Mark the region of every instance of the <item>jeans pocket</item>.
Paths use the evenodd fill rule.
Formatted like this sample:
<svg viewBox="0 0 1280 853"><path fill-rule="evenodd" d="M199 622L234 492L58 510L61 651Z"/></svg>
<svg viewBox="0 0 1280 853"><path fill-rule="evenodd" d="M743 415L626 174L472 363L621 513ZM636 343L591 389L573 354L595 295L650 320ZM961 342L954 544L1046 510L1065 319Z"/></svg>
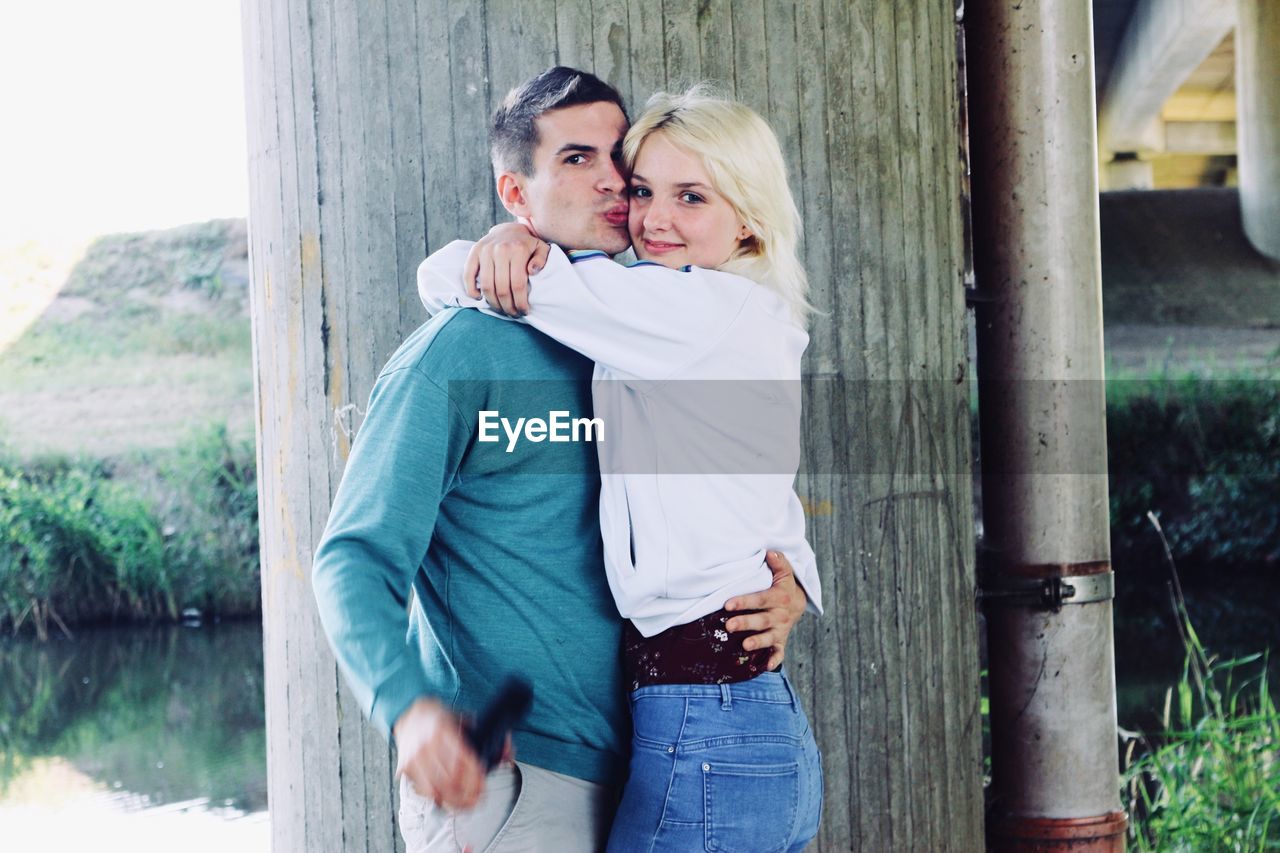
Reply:
<svg viewBox="0 0 1280 853"><path fill-rule="evenodd" d="M657 748L664 752L678 741L684 726L687 702L685 697L653 693L647 688L641 688L632 693L630 698L634 747Z"/></svg>
<svg viewBox="0 0 1280 853"><path fill-rule="evenodd" d="M788 849L793 833L799 796L800 772L798 763L764 765L732 764L711 761L703 763L705 849L713 853L775 853Z"/></svg>

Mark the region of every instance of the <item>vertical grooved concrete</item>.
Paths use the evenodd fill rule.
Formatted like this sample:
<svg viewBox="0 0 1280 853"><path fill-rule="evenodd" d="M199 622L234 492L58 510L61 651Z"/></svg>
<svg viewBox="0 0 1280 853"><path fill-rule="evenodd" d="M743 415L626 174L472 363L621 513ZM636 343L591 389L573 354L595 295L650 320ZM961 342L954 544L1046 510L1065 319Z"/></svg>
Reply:
<svg viewBox="0 0 1280 853"><path fill-rule="evenodd" d="M954 1L716 0L381 0L375 3L244 0L251 181L251 258L267 680L269 780L275 851L398 849L391 749L360 715L317 628L309 582L310 561L378 370L397 345L425 318L417 302L412 273L423 253L488 229L497 214L485 138L488 115L509 87L555 61L586 67L618 86L635 114L653 90L709 79L762 112L778 131L805 226L804 255L816 308L807 360L804 461L798 489L807 503L829 609L826 618L806 618L793 637L787 660L824 752L828 800L817 850L973 850L982 844L982 805L967 391L963 383L964 319Z"/></svg>

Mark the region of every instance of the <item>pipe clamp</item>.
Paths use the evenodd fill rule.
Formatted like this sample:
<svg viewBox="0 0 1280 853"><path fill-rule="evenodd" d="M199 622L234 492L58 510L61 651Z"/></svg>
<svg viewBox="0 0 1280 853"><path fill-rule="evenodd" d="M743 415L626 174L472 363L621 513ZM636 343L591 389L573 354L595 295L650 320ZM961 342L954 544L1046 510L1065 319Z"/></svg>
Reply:
<svg viewBox="0 0 1280 853"><path fill-rule="evenodd" d="M1059 611L1062 606L1084 604L1110 600L1114 598L1114 572L1110 571L1103 573L1030 579L1001 576L988 576L982 588L978 589L978 597L982 602L996 605L1029 607Z"/></svg>

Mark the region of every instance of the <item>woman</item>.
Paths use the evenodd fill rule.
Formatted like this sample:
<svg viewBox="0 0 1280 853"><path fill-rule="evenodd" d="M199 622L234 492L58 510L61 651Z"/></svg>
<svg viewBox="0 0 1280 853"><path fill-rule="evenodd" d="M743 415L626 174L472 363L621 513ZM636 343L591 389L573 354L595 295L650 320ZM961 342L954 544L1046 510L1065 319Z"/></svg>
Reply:
<svg viewBox="0 0 1280 853"><path fill-rule="evenodd" d="M770 648L745 651L739 638L724 631L727 599L769 587L768 549L785 552L813 607L820 611L820 591L813 553L804 538L804 515L792 485L798 465L800 360L805 347L806 279L797 257L799 219L776 138L765 122L747 107L693 90L679 96L656 94L624 139L623 154L630 177L629 229L639 263L623 268L599 252L567 254L552 246L544 269L530 280L528 323L595 360L594 415L604 423L600 520L608 579L620 612L626 618L624 663L630 680L634 735L630 773L610 840L610 850L800 850L817 833L821 806L821 763L809 726L785 674L768 671ZM418 288L429 311L455 306L485 308L451 272L471 244L454 243L422 263ZM547 247L528 234L530 256ZM499 226L508 237L519 225Z"/></svg>

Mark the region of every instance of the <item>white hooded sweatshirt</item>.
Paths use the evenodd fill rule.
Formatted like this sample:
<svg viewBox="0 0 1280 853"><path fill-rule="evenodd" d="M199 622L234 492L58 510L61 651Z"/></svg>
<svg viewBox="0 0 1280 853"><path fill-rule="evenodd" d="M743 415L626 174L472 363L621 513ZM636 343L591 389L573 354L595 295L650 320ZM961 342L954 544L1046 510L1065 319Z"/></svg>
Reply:
<svg viewBox="0 0 1280 853"><path fill-rule="evenodd" d="M604 441L598 444L601 467L600 521L608 580L619 611L647 637L721 609L730 597L768 589L773 579L764 559L769 548L785 553L815 612L822 612L821 593L814 554L806 540L804 510L792 486L799 464L800 362L809 337L791 318L789 306L773 291L739 275L693 267L675 270L647 262L622 267L600 252L566 254L553 245L545 268L530 279L529 314L520 320L597 362L593 378L594 415L604 423ZM501 318L483 300L467 296L461 274L472 242L455 241L427 258L418 269L418 291L430 314L452 307L476 308Z"/></svg>

